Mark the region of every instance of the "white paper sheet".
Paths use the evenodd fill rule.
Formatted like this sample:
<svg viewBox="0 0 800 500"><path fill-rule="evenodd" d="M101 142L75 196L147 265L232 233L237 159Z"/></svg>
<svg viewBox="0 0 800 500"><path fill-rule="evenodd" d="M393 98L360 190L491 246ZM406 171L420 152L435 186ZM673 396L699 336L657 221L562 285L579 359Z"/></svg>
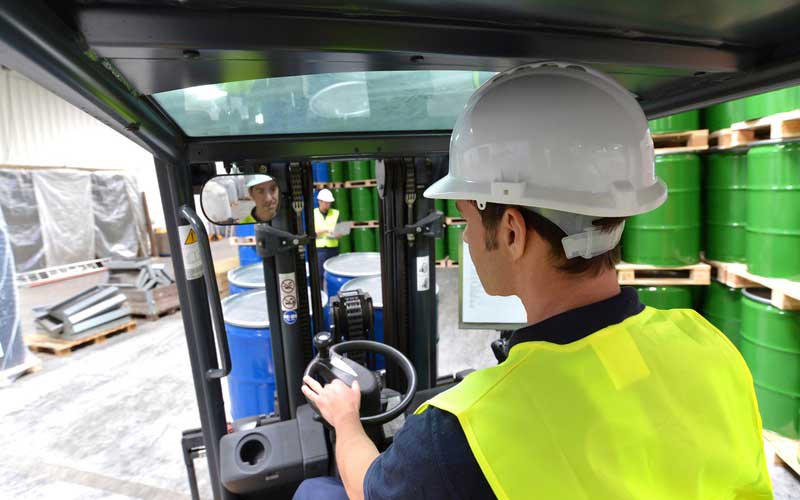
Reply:
<svg viewBox="0 0 800 500"><path fill-rule="evenodd" d="M460 263L461 296L460 321L462 328L485 328L489 325L501 325L510 329L518 328L527 324L527 319L523 304L517 296L507 297L491 296L486 293L481 283L470 257L468 245L462 241L462 255Z"/></svg>

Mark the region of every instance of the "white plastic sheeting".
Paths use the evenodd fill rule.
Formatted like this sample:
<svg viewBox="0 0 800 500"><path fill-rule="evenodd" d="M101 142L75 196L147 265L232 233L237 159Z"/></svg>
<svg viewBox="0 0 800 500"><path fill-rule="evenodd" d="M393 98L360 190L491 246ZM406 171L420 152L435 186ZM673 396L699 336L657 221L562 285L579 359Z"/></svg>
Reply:
<svg viewBox="0 0 800 500"><path fill-rule="evenodd" d="M34 170L33 175L37 205L39 210L47 267L57 266L95 259L95 228L92 195L91 172L86 172L62 169Z"/></svg>
<svg viewBox="0 0 800 500"><path fill-rule="evenodd" d="M17 73L0 68L0 165L14 166L71 167L109 170L113 169L132 174L137 180L140 189L146 193L150 216L157 227L165 226L152 155L139 146L82 111Z"/></svg>
<svg viewBox="0 0 800 500"><path fill-rule="evenodd" d="M221 182L220 178L214 178L207 183L203 188L202 195L202 209L209 220L216 222L226 221L232 218L231 203L230 194L227 188L230 184ZM234 194L238 197L238 193L234 190Z"/></svg>
<svg viewBox="0 0 800 500"><path fill-rule="evenodd" d="M113 172L93 172L92 177L92 196L95 232L95 248L97 257L102 258L108 257L129 258L136 257L140 248L149 254L149 240L147 236L143 208L136 180L131 176Z"/></svg>
<svg viewBox="0 0 800 500"><path fill-rule="evenodd" d="M19 272L29 271L46 267L46 263L38 209L34 192L32 171L22 170L10 170L0 169L0 217L4 217L10 239L13 243L12 248L17 270Z"/></svg>
<svg viewBox="0 0 800 500"><path fill-rule="evenodd" d="M17 290L15 283L15 272L14 257L11 247L11 242L4 218L0 210L0 371L16 366L24 361L26 350L21 333L20 319Z"/></svg>

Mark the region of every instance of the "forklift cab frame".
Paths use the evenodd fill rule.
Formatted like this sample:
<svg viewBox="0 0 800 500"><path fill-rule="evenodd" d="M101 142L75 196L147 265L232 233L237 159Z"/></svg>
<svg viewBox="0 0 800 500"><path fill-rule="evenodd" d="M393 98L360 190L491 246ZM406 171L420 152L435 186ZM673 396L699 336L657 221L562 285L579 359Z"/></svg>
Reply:
<svg viewBox="0 0 800 500"><path fill-rule="evenodd" d="M426 291L416 285L418 259L433 267L433 204L421 196L423 188L445 172L450 130L320 132L267 135L190 136L152 97L159 92L223 82L353 71L432 70L502 71L523 63L551 59L573 60L595 66L617 78L634 93L650 119L800 83L799 5L773 0L751 5L683 0L630 5L573 1L559 6L500 1L488 6L466 0L419 3L412 0L364 2L341 7L322 1L304 3L301 7L265 0L175 2L150 0L5 0L0 6L0 64L20 72L148 150L154 157L171 248L214 498L239 498L221 481L222 457L221 441L228 433L220 379L231 369L209 249L202 244L205 280L187 275L179 227L199 228L192 195L214 174L212 162L241 163L256 172L266 164L287 193L299 186L307 232L312 235L310 161L361 158L380 159L380 215L386 344L394 346L415 364L422 388L436 388L435 281L435 272ZM279 349L276 362L284 376L278 391L279 412L284 423L299 412L299 375L310 352L308 343ZM276 273L291 272L304 282L295 253L262 250L267 287L276 293ZM302 220L287 207L272 227L302 235ZM271 325L281 324L277 303L268 304ZM389 367L386 382L402 385L399 374ZM273 342L288 339L290 331L273 330ZM311 289L320 290L319 276L312 272ZM306 246L310 262L315 259L314 244ZM311 309L318 313L320 305L312 300ZM291 174L301 181L292 185Z"/></svg>

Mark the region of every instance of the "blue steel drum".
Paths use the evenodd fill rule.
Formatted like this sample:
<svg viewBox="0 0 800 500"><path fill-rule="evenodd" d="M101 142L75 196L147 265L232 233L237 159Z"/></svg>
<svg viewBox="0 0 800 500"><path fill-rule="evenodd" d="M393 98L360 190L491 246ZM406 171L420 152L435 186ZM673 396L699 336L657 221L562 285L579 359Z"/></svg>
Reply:
<svg viewBox="0 0 800 500"><path fill-rule="evenodd" d="M258 256L255 245L239 245L238 249L240 265L245 266L258 262L262 262L262 258ZM235 235L240 238L251 237L255 236L255 224L244 224L235 226Z"/></svg>
<svg viewBox="0 0 800 500"><path fill-rule="evenodd" d="M312 162L312 174L313 182L318 183L327 183L331 181L330 177L329 166L329 162Z"/></svg>
<svg viewBox="0 0 800 500"><path fill-rule="evenodd" d="M275 377L266 300L266 291L262 289L254 289L225 298L222 303L225 325L231 357L231 371L227 381L231 400L231 412L234 420L256 415L273 413L275 408ZM327 294L322 292L323 304L328 302Z"/></svg>
<svg viewBox="0 0 800 500"><path fill-rule="evenodd" d="M228 272L229 292L232 295L256 289L264 289L263 261L253 264L236 268ZM323 329L329 330L330 307L327 295L323 290L322 295L323 320L324 322ZM308 263L306 263L306 271L307 279L309 270Z"/></svg>
<svg viewBox="0 0 800 500"><path fill-rule="evenodd" d="M353 278L373 276L380 276L381 272L380 261L380 254L377 252L352 252L333 257L324 262L325 280L328 295L332 297L338 294L341 287Z"/></svg>

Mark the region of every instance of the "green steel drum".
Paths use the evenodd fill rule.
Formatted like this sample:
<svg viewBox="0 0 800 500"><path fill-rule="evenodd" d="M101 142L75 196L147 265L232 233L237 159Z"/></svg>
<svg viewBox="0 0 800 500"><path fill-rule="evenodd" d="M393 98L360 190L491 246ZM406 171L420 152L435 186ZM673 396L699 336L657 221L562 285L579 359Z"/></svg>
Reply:
<svg viewBox="0 0 800 500"><path fill-rule="evenodd" d="M329 163L330 182L344 182L346 179L346 162L340 161L334 161Z"/></svg>
<svg viewBox="0 0 800 500"><path fill-rule="evenodd" d="M439 261L443 260L446 256L446 241L443 237L435 240L435 261Z"/></svg>
<svg viewBox="0 0 800 500"><path fill-rule="evenodd" d="M700 220L700 157L695 154L656 155L655 164L656 173L668 186L668 199L656 210L630 218L623 233L622 248L623 258L626 262L668 266L690 265L699 262L701 229Z"/></svg>
<svg viewBox="0 0 800 500"><path fill-rule="evenodd" d="M739 99L730 101L711 106L704 110L705 126L712 132L717 130L729 128L734 123L745 120L745 99Z"/></svg>
<svg viewBox="0 0 800 500"><path fill-rule="evenodd" d="M347 179L352 181L361 180L367 180L371 178L370 167L370 161L366 160L349 161L347 172Z"/></svg>
<svg viewBox="0 0 800 500"><path fill-rule="evenodd" d="M352 220L360 222L365 222L375 220L376 218L373 213L373 202L371 192L371 188L359 187L360 188L349 188L352 212Z"/></svg>
<svg viewBox="0 0 800 500"><path fill-rule="evenodd" d="M641 302L647 306L659 309L688 309L692 308L693 302L693 293L689 286L641 286L636 288Z"/></svg>
<svg viewBox="0 0 800 500"><path fill-rule="evenodd" d="M705 220L705 252L708 259L728 262L741 262L745 261L747 178L747 154L743 152L714 153L706 157L705 187L706 193Z"/></svg>
<svg viewBox="0 0 800 500"><path fill-rule="evenodd" d="M375 160L371 160L369 161L370 167L369 166L370 174L370 178L372 179L376 179L376 162Z"/></svg>
<svg viewBox="0 0 800 500"><path fill-rule="evenodd" d="M740 338L742 307L741 290L728 287L716 281L712 281L710 285L707 287L705 301L703 307L703 313L704 317L726 335L737 348L740 348L741 342Z"/></svg>
<svg viewBox="0 0 800 500"><path fill-rule="evenodd" d="M378 248L376 240L376 233L374 228L357 227L352 229L352 235L354 251L359 252L375 252Z"/></svg>
<svg viewBox="0 0 800 500"><path fill-rule="evenodd" d="M692 110L672 115L649 121L649 127L652 134L670 133L696 130L700 128L700 110Z"/></svg>
<svg viewBox="0 0 800 500"><path fill-rule="evenodd" d="M753 147L748 153L748 179L746 209L746 257L749 272L762 276L800 280L800 144L791 143Z"/></svg>
<svg viewBox="0 0 800 500"><path fill-rule="evenodd" d="M456 200L447 200L446 211L446 216L453 218L462 218L462 216L456 205Z"/></svg>
<svg viewBox="0 0 800 500"><path fill-rule="evenodd" d="M771 306L769 302L770 291L766 289L745 289L742 293L741 353L752 373L757 397L764 427L794 439L800 437L800 311L784 311Z"/></svg>
<svg viewBox="0 0 800 500"><path fill-rule="evenodd" d="M745 119L748 120L760 118L782 112L791 111L800 107L800 87L795 86L755 95L745 98Z"/></svg>
<svg viewBox="0 0 800 500"><path fill-rule="evenodd" d="M371 193L372 199L372 210L373 216L376 221L379 219L379 201L378 192L377 188L373 187L374 188L369 188Z"/></svg>
<svg viewBox="0 0 800 500"><path fill-rule="evenodd" d="M447 226L447 246L449 259L454 262L459 262L459 254L462 242L462 237L466 224L462 223L460 224L454 224Z"/></svg>
<svg viewBox="0 0 800 500"><path fill-rule="evenodd" d="M350 197L348 190L344 188L335 188L331 190L334 197L333 209L334 208L339 211L339 221L347 221L351 220Z"/></svg>
<svg viewBox="0 0 800 500"><path fill-rule="evenodd" d="M435 260L439 261L444 259L447 255L447 236L446 231L441 238L435 240ZM446 215L447 205L446 200L441 199L434 200L436 210Z"/></svg>
<svg viewBox="0 0 800 500"><path fill-rule="evenodd" d="M353 250L352 235L344 235L339 238L338 243L339 241L338 249L340 254L352 252Z"/></svg>

